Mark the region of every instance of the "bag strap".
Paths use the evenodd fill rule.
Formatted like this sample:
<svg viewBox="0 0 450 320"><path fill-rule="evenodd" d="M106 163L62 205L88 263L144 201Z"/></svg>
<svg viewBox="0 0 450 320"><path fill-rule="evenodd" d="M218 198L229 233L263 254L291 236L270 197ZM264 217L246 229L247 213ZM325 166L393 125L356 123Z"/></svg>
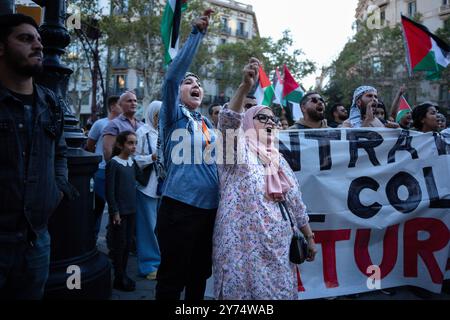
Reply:
<svg viewBox="0 0 450 320"><path fill-rule="evenodd" d="M148 131L146 134L147 143L148 143L149 154L151 155L153 154L152 149L150 144L149 133Z"/></svg>
<svg viewBox="0 0 450 320"><path fill-rule="evenodd" d="M286 220L286 214L290 222L291 227L295 235L295 231L294 224L291 217L290 213L285 202L286 201L282 201L278 202L281 212L283 216L283 219Z"/></svg>

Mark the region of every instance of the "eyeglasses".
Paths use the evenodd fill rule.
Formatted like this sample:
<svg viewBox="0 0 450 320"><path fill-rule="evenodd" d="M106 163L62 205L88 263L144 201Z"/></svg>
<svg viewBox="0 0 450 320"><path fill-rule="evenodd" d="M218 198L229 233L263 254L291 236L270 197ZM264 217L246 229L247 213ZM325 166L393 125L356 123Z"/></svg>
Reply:
<svg viewBox="0 0 450 320"><path fill-rule="evenodd" d="M266 124L270 121L269 120L276 124L278 122L278 118L276 117L270 116L263 114L258 114L252 119L256 119L260 122L264 124Z"/></svg>
<svg viewBox="0 0 450 320"><path fill-rule="evenodd" d="M317 104L320 100L324 105L325 103L325 102L323 98L322 98L313 97L308 100L314 103L315 104Z"/></svg>

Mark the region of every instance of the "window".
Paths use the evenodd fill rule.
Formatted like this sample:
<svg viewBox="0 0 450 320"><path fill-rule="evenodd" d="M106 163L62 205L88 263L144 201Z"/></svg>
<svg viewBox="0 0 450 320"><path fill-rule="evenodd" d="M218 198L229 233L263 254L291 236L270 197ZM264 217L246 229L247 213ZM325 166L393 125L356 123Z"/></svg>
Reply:
<svg viewBox="0 0 450 320"><path fill-rule="evenodd" d="M374 73L376 73L377 74L382 72L382 63L380 57L373 57L372 64Z"/></svg>
<svg viewBox="0 0 450 320"><path fill-rule="evenodd" d="M90 92L88 91L82 91L81 94L81 105L89 105L90 103Z"/></svg>
<svg viewBox="0 0 450 320"><path fill-rule="evenodd" d="M380 8L380 20L381 26L384 26L386 23L386 6L384 6Z"/></svg>
<svg viewBox="0 0 450 320"><path fill-rule="evenodd" d="M125 53L123 49L119 49L117 53L117 61L118 63L125 62L126 58L126 57Z"/></svg>
<svg viewBox="0 0 450 320"><path fill-rule="evenodd" d="M226 44L227 40L225 38L221 38L220 40L220 44L223 44L221 45Z"/></svg>
<svg viewBox="0 0 450 320"><path fill-rule="evenodd" d="M408 13L409 17L414 17L416 15L417 11L417 5L416 1L413 1L408 3Z"/></svg>
<svg viewBox="0 0 450 320"><path fill-rule="evenodd" d="M231 33L231 29L230 29L228 24L229 22L227 17L222 17L221 20L221 31L224 33L229 34Z"/></svg>
<svg viewBox="0 0 450 320"><path fill-rule="evenodd" d="M228 28L228 18L224 17L222 17L222 27L224 28Z"/></svg>
<svg viewBox="0 0 450 320"><path fill-rule="evenodd" d="M238 36L245 36L245 30L244 32L245 28L245 23L243 22L239 22L238 24L238 28L236 33L237 33Z"/></svg>
<svg viewBox="0 0 450 320"><path fill-rule="evenodd" d="M81 81L86 82L90 81L91 77L91 72L89 68L83 68L81 75Z"/></svg>
<svg viewBox="0 0 450 320"><path fill-rule="evenodd" d="M144 77L142 76L138 76L137 79L137 88L144 88Z"/></svg>
<svg viewBox="0 0 450 320"><path fill-rule="evenodd" d="M126 76L124 75L117 75L115 79L115 88L118 90L124 90L126 87Z"/></svg>
<svg viewBox="0 0 450 320"><path fill-rule="evenodd" d="M450 5L450 0L442 0L442 5L445 6Z"/></svg>

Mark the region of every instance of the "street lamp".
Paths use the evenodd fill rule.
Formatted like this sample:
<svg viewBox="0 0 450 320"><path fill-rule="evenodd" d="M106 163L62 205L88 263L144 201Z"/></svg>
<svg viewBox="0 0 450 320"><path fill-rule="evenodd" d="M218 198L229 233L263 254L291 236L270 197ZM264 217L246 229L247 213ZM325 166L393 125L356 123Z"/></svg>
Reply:
<svg viewBox="0 0 450 320"><path fill-rule="evenodd" d="M69 182L80 192L80 197L75 200L64 199L56 211L49 219L49 232L51 236L51 255L50 272L45 292L45 298L54 299L108 299L111 295L111 267L106 255L99 253L96 247L94 230L95 226L95 220L93 212L93 176L102 157L85 151L81 147L86 139L78 125L78 121L72 114L66 101L66 95L69 78L72 73L71 69L61 64L61 58L70 42L70 35L65 27L66 7L65 0L33 0L38 6L45 7L44 22L39 29L44 49L43 74L35 78L36 82L54 91L64 108L64 136L68 146L67 154L69 174ZM70 272L77 272L82 285L79 290L70 290L67 279L71 276ZM14 0L1 0L0 13L12 13L14 9Z"/></svg>

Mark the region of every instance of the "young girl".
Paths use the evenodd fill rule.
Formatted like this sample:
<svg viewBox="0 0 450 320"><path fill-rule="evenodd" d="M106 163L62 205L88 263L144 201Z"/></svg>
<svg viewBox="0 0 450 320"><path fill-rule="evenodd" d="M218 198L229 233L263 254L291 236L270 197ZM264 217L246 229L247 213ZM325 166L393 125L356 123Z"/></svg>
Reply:
<svg viewBox="0 0 450 320"><path fill-rule="evenodd" d="M113 157L106 166L106 198L108 205L110 217L110 224L112 227L112 248L111 252L115 276L113 286L115 289L125 291L135 291L135 282L129 278L126 272L131 241L135 225L136 199L136 165L131 157L136 151L137 138L134 132L126 131L119 134L116 139L116 143L112 155Z"/></svg>

